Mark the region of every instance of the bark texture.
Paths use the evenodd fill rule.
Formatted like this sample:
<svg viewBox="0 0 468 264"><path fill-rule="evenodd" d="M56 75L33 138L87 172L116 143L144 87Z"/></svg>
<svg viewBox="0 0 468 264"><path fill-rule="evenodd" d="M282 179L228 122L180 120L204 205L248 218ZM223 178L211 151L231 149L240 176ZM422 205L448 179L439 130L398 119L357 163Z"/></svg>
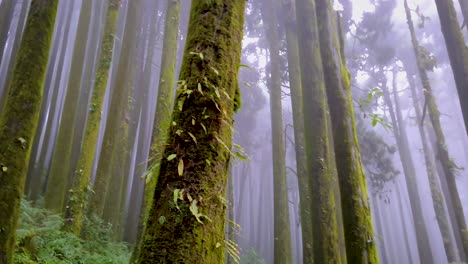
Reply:
<svg viewBox="0 0 468 264"><path fill-rule="evenodd" d="M225 201L225 191L232 136L233 114L238 105L234 97L238 94L237 73L240 62L240 58L245 0L210 1L202 0L194 0L192 6L187 41L173 115L168 139L161 163L160 173L146 229L139 259L139 263L206 263L211 264L224 263L225 259L224 249Z"/></svg>
<svg viewBox="0 0 468 264"><path fill-rule="evenodd" d="M20 201L23 193L28 164L32 143L37 126L40 106L42 100L43 88L57 8L58 0L33 0L30 9L22 41L19 50L11 84L8 91L5 107L0 118L0 184L1 188L0 193L0 264L6 264L13 263L14 242L19 213Z"/></svg>
<svg viewBox="0 0 468 264"><path fill-rule="evenodd" d="M296 0L297 21L300 26L298 30L299 50L301 66L301 82L303 90L303 94L306 152L308 168L307 167L310 190L309 194L312 198L311 214L312 218L312 231L313 241L312 245L306 243L305 247L312 247L313 251L304 252L304 263L341 263L338 233L335 193L336 179L336 171L330 139L328 135L330 127L328 111L328 104L325 91L325 83L320 52L319 34L317 23L315 0ZM301 215L302 219L310 215Z"/></svg>

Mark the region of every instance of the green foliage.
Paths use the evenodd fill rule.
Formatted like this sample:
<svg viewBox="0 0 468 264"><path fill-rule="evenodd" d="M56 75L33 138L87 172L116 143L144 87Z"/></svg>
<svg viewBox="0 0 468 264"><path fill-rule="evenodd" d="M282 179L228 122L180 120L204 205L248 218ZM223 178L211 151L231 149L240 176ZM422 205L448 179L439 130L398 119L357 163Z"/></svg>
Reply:
<svg viewBox="0 0 468 264"><path fill-rule="evenodd" d="M257 255L256 251L252 249L251 249L248 251L240 257L240 264L266 264L265 259L264 261L261 257Z"/></svg>
<svg viewBox="0 0 468 264"><path fill-rule="evenodd" d="M31 263L63 263L84 264L107 263L111 264L116 263L128 263L130 253L126 244L120 243L112 242L112 233L110 225L97 218L85 219L83 230L83 235L87 239L82 239L72 233L61 231L64 221L61 216L54 214L40 206L34 208L29 201L23 200L21 204L21 211L19 227L17 231L16 250L14 258L14 263L28 264Z"/></svg>

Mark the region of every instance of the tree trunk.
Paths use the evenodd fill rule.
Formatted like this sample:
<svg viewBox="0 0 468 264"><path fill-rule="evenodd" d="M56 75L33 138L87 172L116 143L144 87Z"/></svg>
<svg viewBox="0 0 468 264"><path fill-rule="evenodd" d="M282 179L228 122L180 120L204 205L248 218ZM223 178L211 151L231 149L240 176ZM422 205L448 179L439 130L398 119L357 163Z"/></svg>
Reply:
<svg viewBox="0 0 468 264"><path fill-rule="evenodd" d="M310 187L310 193L312 200L311 215L313 244L304 247L313 247L313 252L304 252L304 263L341 263L336 214L335 187L336 175L332 157L334 154L330 144L329 132L328 109L320 50L319 36L315 4L315 0L296 0L297 22L302 26L298 28L299 52L301 59L301 82L303 90L303 96L306 151L308 168L307 168ZM301 213L301 220L310 215ZM308 223L307 219L302 223Z"/></svg>
<svg viewBox="0 0 468 264"><path fill-rule="evenodd" d="M7 98L4 109L0 118L0 187L0 225L2 232L0 232L0 264L14 263L12 259L14 251L15 235L19 212L20 203L23 192L26 177L28 161L34 136L36 130L43 90L43 84L46 72L58 1L54 0L33 0L30 9L22 42L19 49L18 58L15 66L11 85L8 90Z"/></svg>
<svg viewBox="0 0 468 264"><path fill-rule="evenodd" d="M415 172L413 160L409 148L409 143L404 123L399 123L396 116L386 82L387 81L385 76L381 76L382 80L382 89L384 96L384 101L389 109L393 132L396 139L401 161L403 167L406 183L408 190L408 195L410 202L416 236L418 251L421 264L428 264L433 263L433 258L431 253L431 249L429 244L429 240L422 210L420 196L417 185L416 173Z"/></svg>
<svg viewBox="0 0 468 264"><path fill-rule="evenodd" d="M462 239L465 256L468 256L468 231L461 200L458 191L456 183L456 166L449 154L446 143L444 132L443 132L440 120L440 113L436 104L432 89L422 57L420 53L420 46L416 36L414 26L412 22L410 10L406 0L405 1L405 6L408 25L410 30L414 53L416 58L419 76L422 84L422 88L425 98L425 105L427 109L436 138L436 158L440 162L450 193L452 204L450 205L454 207L456 222L453 227L460 235ZM461 53L455 56L459 58L465 56ZM461 100L461 104L465 103L468 107L468 102ZM463 87L467 92L468 97L468 87ZM459 92L460 98L462 99L463 94ZM456 67L463 67L463 65L457 65ZM456 70L453 64L454 74ZM447 2L451 2L451 0L447 0ZM467 49L464 45L463 49ZM468 82L464 84L468 86ZM463 78L467 78L465 75Z"/></svg>
<svg viewBox="0 0 468 264"><path fill-rule="evenodd" d="M453 2L452 0L435 0L440 20L442 32L443 33L455 81L458 92L461 107L464 119L465 127L468 134L468 50L465 44L463 36L461 32Z"/></svg>
<svg viewBox="0 0 468 264"><path fill-rule="evenodd" d="M76 39L79 41L84 40L84 44L76 42L74 46L69 80L58 134L47 185L47 190L45 196L45 204L47 208L57 213L63 211L64 207L66 192L68 185L71 152L74 136L74 131L76 130L75 123L78 106L78 100L81 89L81 80L84 64L84 60L87 46L86 44L88 36L92 8L92 4L91 0L85 0L82 4L78 24Z"/></svg>
<svg viewBox="0 0 468 264"><path fill-rule="evenodd" d="M120 147L117 143L119 139L117 131L118 131L125 117L129 103L128 98L133 84L133 80L131 67L133 67L133 58L135 47L135 41L139 27L139 14L141 7L141 0L134 0L129 3L128 12L124 29L123 40L119 61L116 72L114 85L111 98L109 109L110 114L106 121L105 133L103 139L102 148L97 169L93 190L90 200L89 213L94 214L98 216L102 216L111 176L112 162L113 157L118 151L118 147Z"/></svg>
<svg viewBox="0 0 468 264"><path fill-rule="evenodd" d="M292 263L291 231L289 216L289 205L285 153L285 148L283 128L282 105L281 74L280 40L277 19L276 6L269 2L262 1L262 8L261 13L265 28L265 33L269 47L269 76L267 76L267 81L270 97L270 111L271 117L273 176L274 231L274 263L280 264L285 263Z"/></svg>
<svg viewBox="0 0 468 264"><path fill-rule="evenodd" d="M340 41L336 32L337 28L332 7L329 0L316 0L321 54L322 58L327 96L330 110L333 132L333 139L341 196L341 204L343 216L347 260L351 263L378 263L378 257L373 237L374 233L368 200L366 182L361 159L354 118L354 111L351 96L351 85L348 72L341 54Z"/></svg>
<svg viewBox="0 0 468 264"><path fill-rule="evenodd" d="M116 31L119 6L119 0L109 0L103 38L101 42L100 55L96 76L96 80L90 104L85 134L80 155L78 161L71 188L71 196L67 203L65 218L67 219L64 229L78 235L81 230L87 194L88 193L93 164L99 132L101 117L101 112L103 104L105 92L107 87L109 73L113 51L114 35Z"/></svg>
<svg viewBox="0 0 468 264"><path fill-rule="evenodd" d="M445 202L439 184L437 177L437 172L431 154L427 137L424 129L424 125L422 121L422 113L417 99L416 88L412 74L407 70L406 72L410 90L416 115L416 121L417 121L423 149L426 171L428 176L432 199L437 221L439 226L443 241L445 252L449 263L455 262L457 261L457 257L454 245L452 244L451 231L445 208ZM398 98L395 94L395 101L398 109L399 107L397 103Z"/></svg>
<svg viewBox="0 0 468 264"><path fill-rule="evenodd" d="M12 20L15 7L16 1L12 0L3 0L0 4L0 65L2 62L3 56L5 52L5 47L8 39L9 31ZM22 29L17 29L20 30Z"/></svg>
<svg viewBox="0 0 468 264"><path fill-rule="evenodd" d="M293 116L296 162L296 168L298 180L298 184L300 199L300 207L301 217L302 245L303 256L313 256L313 248L305 246L313 244L311 216L311 205L312 207L307 169L307 164L305 147L304 128L304 109L302 101L303 95L301 81L300 62L297 29L296 12L293 0L288 1L283 1L282 9L286 11L285 21L288 63L289 78L291 97L291 101ZM311 259L307 259L303 258L304 263L310 263Z"/></svg>
<svg viewBox="0 0 468 264"><path fill-rule="evenodd" d="M238 103L234 97L238 94L237 71L240 64L240 58L245 1L241 0L209 1L193 0L184 59L181 72L180 82L167 144L161 162L160 173L147 223L139 261L143 263L224 263L224 238L225 208L224 199L232 136L233 112L237 109Z"/></svg>

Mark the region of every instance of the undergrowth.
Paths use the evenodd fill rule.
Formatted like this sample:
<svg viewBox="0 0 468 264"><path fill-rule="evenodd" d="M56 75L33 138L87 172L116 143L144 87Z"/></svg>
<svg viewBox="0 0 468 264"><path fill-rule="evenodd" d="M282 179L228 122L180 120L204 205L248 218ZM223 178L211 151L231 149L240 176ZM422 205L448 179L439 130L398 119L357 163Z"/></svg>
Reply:
<svg viewBox="0 0 468 264"><path fill-rule="evenodd" d="M58 263L71 264L101 264L128 263L130 255L129 247L124 243L117 243L112 240L112 230L110 225L97 218L85 220L82 236L87 239L83 239L75 235L61 230L64 220L61 216L52 213L45 209L41 205L33 206L30 201L23 200L21 204L21 213L19 227L17 231L16 248L14 259L14 264L30 264L37 263L54 264Z"/></svg>

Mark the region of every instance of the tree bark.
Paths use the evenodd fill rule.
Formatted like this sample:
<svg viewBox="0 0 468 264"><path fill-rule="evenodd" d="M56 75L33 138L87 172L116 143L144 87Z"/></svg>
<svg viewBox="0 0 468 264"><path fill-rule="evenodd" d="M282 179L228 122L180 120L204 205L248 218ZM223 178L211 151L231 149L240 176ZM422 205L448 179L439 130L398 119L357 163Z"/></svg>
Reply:
<svg viewBox="0 0 468 264"><path fill-rule="evenodd" d="M46 72L58 1L54 0L32 0L27 22L14 71L11 85L8 90L7 99L0 120L0 184L1 188L0 193L0 264L14 263L12 259L14 251L15 236L21 198L23 193L32 141L36 130L43 90L43 84Z"/></svg>
<svg viewBox="0 0 468 264"><path fill-rule="evenodd" d="M328 105L325 90L325 83L320 52L319 34L317 24L317 18L315 4L315 0L296 0L297 22L302 26L298 28L299 52L301 60L301 82L303 90L304 119L305 129L305 146L308 166L307 170L310 187L310 193L312 200L311 212L312 218L312 228L313 244L304 247L312 247L313 251L304 253L304 263L341 263L338 233L335 194L335 183L336 179L334 159L329 136L329 128ZM301 219L310 216L301 211Z"/></svg>
<svg viewBox="0 0 468 264"><path fill-rule="evenodd" d="M448 53L457 89L465 124L465 128L468 134L468 50L465 44L463 36L461 32L453 2L452 0L435 0L440 20L442 32L443 33Z"/></svg>
<svg viewBox="0 0 468 264"><path fill-rule="evenodd" d="M354 111L352 103L350 78L341 54L341 47L333 10L329 0L317 0L317 10L320 44L328 102L330 110L337 170L341 195L341 204L343 216L347 260L351 263L378 263L378 257L374 241L374 235L366 184L360 153L354 117Z"/></svg>
<svg viewBox="0 0 468 264"><path fill-rule="evenodd" d="M194 0L192 6L187 41L178 91L167 143L161 163L160 173L147 223L139 263L205 263L210 264L225 263L224 244L225 205L224 200L232 134L233 114L238 105L235 98L238 93L237 72L240 62L240 58L245 0L210 1Z"/></svg>

